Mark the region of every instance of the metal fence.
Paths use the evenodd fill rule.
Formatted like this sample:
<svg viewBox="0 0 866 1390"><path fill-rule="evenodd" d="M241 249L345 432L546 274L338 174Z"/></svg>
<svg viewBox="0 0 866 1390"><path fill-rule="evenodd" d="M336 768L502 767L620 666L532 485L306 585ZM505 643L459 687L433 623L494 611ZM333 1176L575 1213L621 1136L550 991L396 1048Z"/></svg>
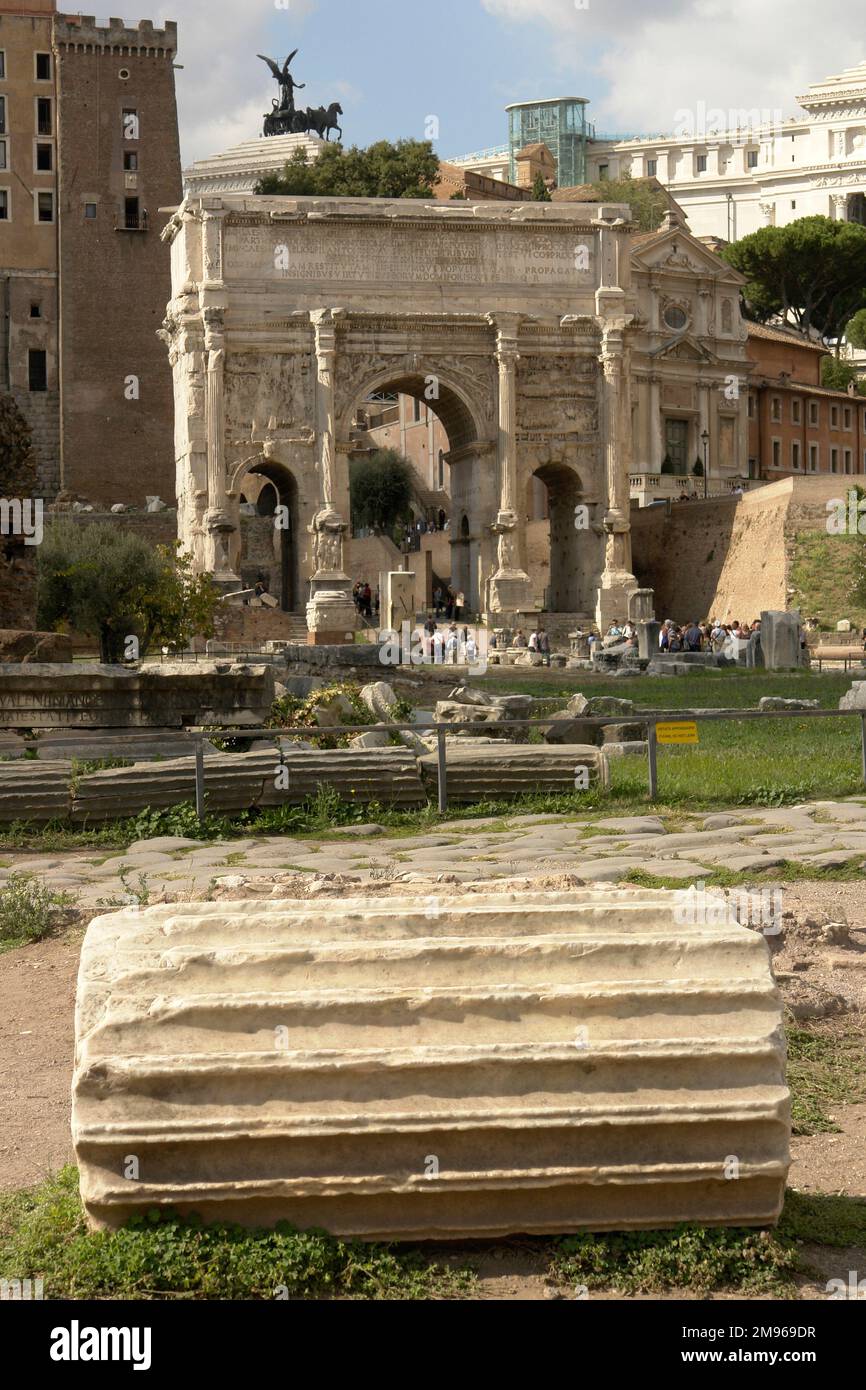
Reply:
<svg viewBox="0 0 866 1390"><path fill-rule="evenodd" d="M271 738L275 741L288 736L302 738L381 732L390 734L405 731L415 733L434 732L437 737L437 799L439 812L447 811L447 736L464 731L491 734L490 721L476 720L443 724L433 722L294 727L236 726L218 729L189 728L189 732L195 735L195 766L196 808L200 821L205 818L204 743L206 738L216 737ZM861 723L861 773L866 787L866 711L822 709L761 711L757 710L685 711L681 710L638 712L610 716L574 717L582 724L600 728L626 723L646 727L648 787L648 800L654 803L658 798L658 724L680 724L825 718L859 718ZM496 727L520 730L551 728L551 716L535 719L504 719L496 721Z"/></svg>

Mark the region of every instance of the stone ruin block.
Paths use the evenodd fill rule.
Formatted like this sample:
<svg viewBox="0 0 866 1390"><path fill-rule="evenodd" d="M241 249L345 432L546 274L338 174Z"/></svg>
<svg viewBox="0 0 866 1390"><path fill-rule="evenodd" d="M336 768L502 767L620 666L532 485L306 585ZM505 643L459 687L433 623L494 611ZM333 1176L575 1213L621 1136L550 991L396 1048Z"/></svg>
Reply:
<svg viewBox="0 0 866 1390"><path fill-rule="evenodd" d="M589 786L609 787L609 771L606 758L600 749L581 744L544 745L516 745L492 741L488 743L471 742L450 744L447 751L447 791L449 802L469 802L515 798L533 794L555 795L574 793L578 769L587 769ZM437 754L428 754L419 759L422 775L433 793L438 781Z"/></svg>
<svg viewBox="0 0 866 1390"><path fill-rule="evenodd" d="M254 725L264 723L274 698L273 666L228 662L169 663L135 668L97 663L63 664L0 664L0 727L69 728L181 727L199 724L222 725Z"/></svg>
<svg viewBox="0 0 866 1390"><path fill-rule="evenodd" d="M286 1222L366 1239L462 1239L699 1224L764 1226L778 1220L788 1171L790 1122L781 1010L764 937L741 925L682 925L675 893L603 888L558 892L304 901L177 903L93 919L84 940L78 983L72 1129L83 1200L91 1227L112 1228L153 1207L251 1226ZM127 1177L130 1153L140 1160L136 1178Z"/></svg>

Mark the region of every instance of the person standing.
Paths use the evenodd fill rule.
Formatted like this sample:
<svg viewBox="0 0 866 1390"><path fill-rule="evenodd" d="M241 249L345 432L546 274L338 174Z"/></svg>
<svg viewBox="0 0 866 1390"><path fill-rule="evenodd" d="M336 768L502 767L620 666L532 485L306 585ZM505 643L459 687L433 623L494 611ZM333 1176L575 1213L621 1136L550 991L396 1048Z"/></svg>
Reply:
<svg viewBox="0 0 866 1390"><path fill-rule="evenodd" d="M541 655L545 666L550 667L551 663L550 652L551 652L549 636L543 627L538 630L537 645L537 649Z"/></svg>
<svg viewBox="0 0 866 1390"><path fill-rule="evenodd" d="M687 651L696 653L701 651L703 643L703 634L697 620L693 620L684 633L685 648Z"/></svg>

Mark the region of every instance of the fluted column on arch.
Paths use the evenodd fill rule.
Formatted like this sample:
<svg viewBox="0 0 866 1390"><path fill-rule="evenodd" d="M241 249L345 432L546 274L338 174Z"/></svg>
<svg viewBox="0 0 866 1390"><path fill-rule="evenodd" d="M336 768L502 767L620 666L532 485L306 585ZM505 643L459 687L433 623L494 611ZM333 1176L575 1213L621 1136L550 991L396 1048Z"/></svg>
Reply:
<svg viewBox="0 0 866 1390"><path fill-rule="evenodd" d="M629 595L639 587L632 570L629 487L628 477L631 459L631 425L630 378L626 330L631 320L630 314L598 318L602 334L600 361L601 418L605 481L607 497L603 521L605 536L605 558L597 595L596 618L599 629L603 631L613 619L626 619L629 614Z"/></svg>
<svg viewBox="0 0 866 1390"><path fill-rule="evenodd" d="M518 339L520 314L502 314L489 318L496 331L496 357L498 369L498 457L500 488L499 509L491 530L497 535L497 567L490 580L488 606L493 613L513 613L530 611L533 607L531 582L526 572L520 567L519 550L521 519L517 509L517 365L519 361Z"/></svg>
<svg viewBox="0 0 866 1390"><path fill-rule="evenodd" d="M335 470L336 452L335 429L335 378L337 359L337 324L342 316L341 309L325 308L309 312L314 332L316 365L316 440L319 487L319 506L309 528L312 539L313 571L310 580L310 594L307 606L307 622L310 644L324 644L343 641L357 627L357 615L351 592L351 581L343 567L343 546L347 523L335 506Z"/></svg>

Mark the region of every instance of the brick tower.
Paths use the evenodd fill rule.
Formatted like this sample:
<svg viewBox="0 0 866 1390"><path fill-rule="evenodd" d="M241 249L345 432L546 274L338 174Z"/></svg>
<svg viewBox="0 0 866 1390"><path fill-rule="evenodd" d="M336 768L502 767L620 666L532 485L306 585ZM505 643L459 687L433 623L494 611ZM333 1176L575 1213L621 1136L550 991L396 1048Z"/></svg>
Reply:
<svg viewBox="0 0 866 1390"><path fill-rule="evenodd" d="M61 486L103 505L121 501L141 506L146 494L174 497L173 402L171 375L163 344L156 338L170 293L169 248L159 238L165 220L157 210L180 202L182 190L174 73L178 26L168 21L162 30L143 20L134 30L115 17L99 28L91 16L56 15L53 28L58 103L57 146L59 227Z"/></svg>

